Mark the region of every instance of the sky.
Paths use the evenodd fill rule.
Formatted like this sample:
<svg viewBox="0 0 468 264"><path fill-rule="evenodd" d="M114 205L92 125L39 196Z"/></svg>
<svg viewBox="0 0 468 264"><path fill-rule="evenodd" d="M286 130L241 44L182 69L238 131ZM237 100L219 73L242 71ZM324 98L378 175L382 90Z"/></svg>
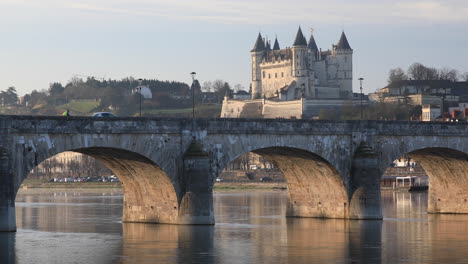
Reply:
<svg viewBox="0 0 468 264"><path fill-rule="evenodd" d="M218 79L228 81L231 85L240 84L247 89L251 80L250 53L259 32L271 39L277 36L281 47L291 46L299 25L308 39L312 27L319 48L326 50L337 43L343 29L354 51L354 91L359 92L359 76L364 78L363 89L367 94L385 86L388 72L391 68L400 67L404 69L416 61L436 68L451 67L468 73L468 0L321 0L254 0L82 0L0 0L0 90L5 90L10 86L15 86L20 96L35 90L47 89L50 82L60 82L64 84L76 75L118 79L128 77L191 82L190 72L195 71L200 82Z"/></svg>

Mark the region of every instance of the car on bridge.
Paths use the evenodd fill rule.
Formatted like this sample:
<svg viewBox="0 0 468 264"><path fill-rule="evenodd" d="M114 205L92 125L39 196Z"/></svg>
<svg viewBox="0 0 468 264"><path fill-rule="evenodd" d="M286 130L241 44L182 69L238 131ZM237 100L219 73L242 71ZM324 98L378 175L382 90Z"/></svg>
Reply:
<svg viewBox="0 0 468 264"><path fill-rule="evenodd" d="M118 117L113 114L109 112L98 112L96 113L95 113L91 116L94 117Z"/></svg>

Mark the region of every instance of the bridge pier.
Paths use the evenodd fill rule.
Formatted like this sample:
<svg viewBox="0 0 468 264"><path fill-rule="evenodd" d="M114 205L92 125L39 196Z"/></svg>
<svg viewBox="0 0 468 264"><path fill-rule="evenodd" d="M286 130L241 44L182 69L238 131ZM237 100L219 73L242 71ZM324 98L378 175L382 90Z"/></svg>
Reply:
<svg viewBox="0 0 468 264"><path fill-rule="evenodd" d="M15 201L16 192L13 186L13 181L14 177L10 172L10 160L8 154L6 150L0 147L0 232L7 232L16 231Z"/></svg>
<svg viewBox="0 0 468 264"><path fill-rule="evenodd" d="M16 230L16 222L15 209L15 205L14 198L7 198L4 197L0 198L0 232L15 232Z"/></svg>
<svg viewBox="0 0 468 264"><path fill-rule="evenodd" d="M359 219L363 220L367 219L371 220L374 219L378 220L383 219L381 204L380 181L380 170L378 164L378 159L376 153L364 142L363 141L355 152L351 172L350 195L349 216L350 219Z"/></svg>
<svg viewBox="0 0 468 264"><path fill-rule="evenodd" d="M179 211L178 224L201 225L214 225L213 195L212 191L213 185L213 180L210 176L210 160L207 153L202 150L202 145L194 140L185 154L184 159L184 171L185 191L180 202Z"/></svg>

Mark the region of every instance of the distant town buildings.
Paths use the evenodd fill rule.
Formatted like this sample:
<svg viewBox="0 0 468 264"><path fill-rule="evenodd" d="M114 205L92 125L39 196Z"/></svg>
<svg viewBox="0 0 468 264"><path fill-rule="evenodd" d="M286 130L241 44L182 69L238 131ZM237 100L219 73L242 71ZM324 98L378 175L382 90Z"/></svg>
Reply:
<svg viewBox="0 0 468 264"><path fill-rule="evenodd" d="M379 102L405 104L417 106L421 106L421 121L442 121L465 120L467 115L467 103L462 102L468 102L468 82L457 82L446 80L402 80L391 83L377 92L369 94L369 99L371 103Z"/></svg>
<svg viewBox="0 0 468 264"><path fill-rule="evenodd" d="M432 105L428 104L422 106L422 114L421 121L434 121L441 118L441 115L442 113L439 105Z"/></svg>

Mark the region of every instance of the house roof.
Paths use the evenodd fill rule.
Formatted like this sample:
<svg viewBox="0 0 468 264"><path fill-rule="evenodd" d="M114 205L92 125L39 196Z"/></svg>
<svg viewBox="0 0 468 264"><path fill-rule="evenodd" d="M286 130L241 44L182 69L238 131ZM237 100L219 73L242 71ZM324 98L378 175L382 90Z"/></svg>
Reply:
<svg viewBox="0 0 468 264"><path fill-rule="evenodd" d="M247 91L243 90L239 90L236 94L237 95L250 95Z"/></svg>
<svg viewBox="0 0 468 264"><path fill-rule="evenodd" d="M454 82L447 80L399 80L401 81L396 81L389 84L384 88L399 88L403 86L428 86L432 88L457 88L461 87L464 88L468 88L468 82Z"/></svg>
<svg viewBox="0 0 468 264"><path fill-rule="evenodd" d="M292 57L292 53L290 48L286 48L286 49L279 50L275 50L269 51L265 53L264 60L267 62L272 62L278 60L284 60L291 59Z"/></svg>

